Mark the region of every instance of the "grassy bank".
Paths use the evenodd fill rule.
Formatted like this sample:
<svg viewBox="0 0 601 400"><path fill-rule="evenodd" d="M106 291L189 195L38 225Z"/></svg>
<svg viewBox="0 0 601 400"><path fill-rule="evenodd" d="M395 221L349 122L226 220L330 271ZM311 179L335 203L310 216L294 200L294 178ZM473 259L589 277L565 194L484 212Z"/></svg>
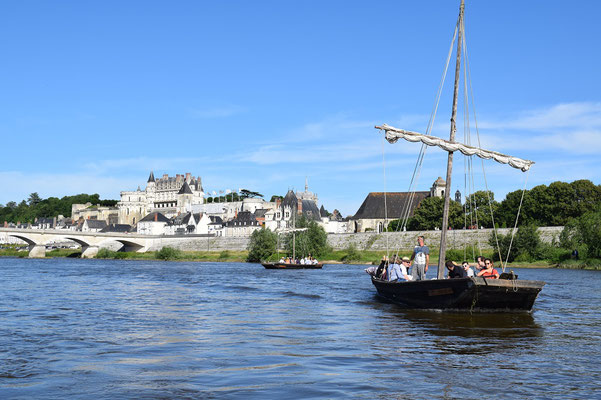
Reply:
<svg viewBox="0 0 601 400"><path fill-rule="evenodd" d="M165 248L161 250L142 253L132 252L120 252L101 249L96 258L107 259L154 260L208 262L245 262L249 251L182 251L169 248ZM322 262L327 263L362 264L378 264L385 251L365 251L352 249L332 250L318 259ZM507 267L520 268L555 268L601 270L601 260L597 259L590 260L569 260L558 263L542 260L530 262L517 262L509 263ZM77 249L54 249L46 252L46 257L50 258L59 257L80 257L81 251ZM15 247L0 249L0 256L24 258L28 256L28 250L20 250ZM457 250L451 250L450 255L453 260L460 262L465 258L465 252ZM430 258L430 264L437 264L439 256L438 249L433 249ZM400 251L398 256L411 256L410 251ZM489 251L482 254L486 257L491 257L493 252ZM278 261L277 253L269 261ZM471 254L467 259L473 264ZM501 267L500 263L496 262L496 267ZM285 256L284 251L279 256ZM393 254L392 250L389 255Z"/></svg>

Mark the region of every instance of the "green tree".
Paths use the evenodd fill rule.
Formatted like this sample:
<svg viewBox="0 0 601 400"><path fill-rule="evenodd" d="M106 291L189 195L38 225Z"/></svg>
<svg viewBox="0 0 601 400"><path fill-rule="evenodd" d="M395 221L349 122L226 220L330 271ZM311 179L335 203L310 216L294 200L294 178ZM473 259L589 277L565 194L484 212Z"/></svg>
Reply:
<svg viewBox="0 0 601 400"><path fill-rule="evenodd" d="M34 192L30 194L30 195L27 202L28 202L29 206L34 206L41 202L41 199L37 192Z"/></svg>
<svg viewBox="0 0 601 400"><path fill-rule="evenodd" d="M541 248L541 241L540 236L535 225L531 224L522 226L516 232L512 242L510 233L506 235L498 235L498 247L493 231L489 239L489 244L494 247L493 259L499 261L499 251L504 261L511 262L515 260L522 261L533 261L537 259Z"/></svg>
<svg viewBox="0 0 601 400"><path fill-rule="evenodd" d="M315 257L320 257L329 251L329 247L327 243L327 234L323 228L316 221L308 221L302 216L296 221L297 225L297 228L306 228L306 230L287 235L285 239L285 247L288 253L292 255L293 251L293 239L295 239L296 255L301 256L307 256L310 254Z"/></svg>
<svg viewBox="0 0 601 400"><path fill-rule="evenodd" d="M478 227L493 228L492 218L494 215L496 224L500 225L500 221L497 220L497 214L499 207L499 203L494 200L494 193L489 191L477 191L466 198L466 201L464 206L465 212L465 217L464 224L471 225L476 225ZM491 207L492 209L492 215L491 212Z"/></svg>
<svg viewBox="0 0 601 400"><path fill-rule="evenodd" d="M241 189L240 192L240 196L242 199L247 198L252 198L263 197L263 195L258 192L251 191L246 189Z"/></svg>
<svg viewBox="0 0 601 400"><path fill-rule="evenodd" d="M440 229L442 226L442 220L444 204L444 199L440 197L428 197L421 202L419 206L415 211L413 217L410 218L407 225L409 230L432 230L436 228ZM464 223L462 206L457 202L450 200L449 213L449 226L453 229L459 229L463 227Z"/></svg>
<svg viewBox="0 0 601 400"><path fill-rule="evenodd" d="M596 210L586 213L578 218L571 219L565 226L560 236L560 246L565 249L570 250L577 249L581 258L601 258L601 207Z"/></svg>
<svg viewBox="0 0 601 400"><path fill-rule="evenodd" d="M276 202L279 198L279 200L283 200L283 197L278 195L272 195L270 199L270 202Z"/></svg>
<svg viewBox="0 0 601 400"><path fill-rule="evenodd" d="M260 262L268 259L278 250L276 249L277 243L277 234L268 229L263 228L258 230L255 230L251 236L248 248L249 253L247 257L247 262Z"/></svg>

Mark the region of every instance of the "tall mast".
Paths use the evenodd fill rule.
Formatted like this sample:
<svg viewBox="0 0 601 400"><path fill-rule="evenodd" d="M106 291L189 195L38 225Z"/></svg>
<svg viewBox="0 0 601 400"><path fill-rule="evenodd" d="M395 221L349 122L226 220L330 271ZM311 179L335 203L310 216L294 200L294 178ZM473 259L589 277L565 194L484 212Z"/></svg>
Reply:
<svg viewBox="0 0 601 400"><path fill-rule="evenodd" d="M443 279L444 275L444 269L446 254L446 236L448 228L448 222L450 201L451 181L453 161L453 151L449 151L448 155L445 194L444 195L444 204L441 237L437 279ZM458 22L458 37L457 50L456 65L452 111L450 131L450 143L455 141L457 107L459 82L461 62L461 52L463 32L464 0L461 0Z"/></svg>

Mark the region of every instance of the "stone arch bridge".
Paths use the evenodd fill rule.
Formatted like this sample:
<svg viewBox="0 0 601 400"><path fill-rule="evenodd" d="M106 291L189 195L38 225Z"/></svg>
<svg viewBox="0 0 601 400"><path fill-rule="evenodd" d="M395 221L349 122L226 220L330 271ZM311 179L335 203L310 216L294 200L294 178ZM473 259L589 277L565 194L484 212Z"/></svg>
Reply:
<svg viewBox="0 0 601 400"><path fill-rule="evenodd" d="M123 245L122 249L126 251L145 252L152 248L157 240L161 240L162 236L157 236L141 235L133 233L112 233L82 232L63 230L51 230L0 228L0 232L6 233L9 236L24 240L29 246L29 258L41 258L45 257L47 244L68 240L72 241L80 245L82 249L82 258L94 258L98 252L99 248L112 242L118 242Z"/></svg>

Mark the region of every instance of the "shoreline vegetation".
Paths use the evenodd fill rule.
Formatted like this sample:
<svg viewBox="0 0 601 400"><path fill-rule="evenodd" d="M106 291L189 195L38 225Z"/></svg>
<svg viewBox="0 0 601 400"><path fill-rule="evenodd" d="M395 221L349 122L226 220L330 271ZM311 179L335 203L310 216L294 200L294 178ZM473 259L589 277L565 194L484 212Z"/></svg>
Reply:
<svg viewBox="0 0 601 400"><path fill-rule="evenodd" d="M100 249L96 258L101 259L130 260L147 260L193 262L246 262L249 252L228 250L220 251L183 251L166 247L158 251L152 251L143 253L114 251L106 249ZM319 259L325 264L377 265L385 251L365 251L350 248L350 249L329 251ZM601 270L601 259L595 259L581 260L572 259L559 262L545 260L531 261L515 261L507 264L507 268L550 268L573 269ZM81 256L81 249L54 249L46 251L46 258L77 258ZM0 249L0 257L12 257L27 258L28 250L19 249L16 245L8 248ZM455 262L460 262L464 261L463 250L453 250ZM431 256L431 265L436 265L438 261L438 249L433 249ZM486 257L492 257L492 250L485 250L482 255ZM399 251L401 256L410 256L410 251ZM473 257L466 257L472 266L476 264L470 259ZM501 268L501 264L497 260L495 268ZM277 256L265 261L277 261ZM286 252L281 252L280 256L285 256Z"/></svg>

